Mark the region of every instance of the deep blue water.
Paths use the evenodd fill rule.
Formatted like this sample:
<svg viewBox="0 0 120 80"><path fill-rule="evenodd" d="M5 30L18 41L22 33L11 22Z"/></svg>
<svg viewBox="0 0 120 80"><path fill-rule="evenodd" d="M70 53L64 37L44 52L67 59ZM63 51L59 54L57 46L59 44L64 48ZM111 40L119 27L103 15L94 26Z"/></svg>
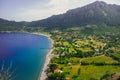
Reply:
<svg viewBox="0 0 120 80"><path fill-rule="evenodd" d="M8 66L9 68L11 64L12 66L11 70L10 68L10 73L14 72L14 74L12 76L13 80L37 80L38 77L44 61L45 56L47 53L49 49L51 44L50 43L48 38L44 36L40 35L31 34L27 33L23 33L14 32L10 33L0 33L0 69L4 63L4 69L8 69Z"/></svg>

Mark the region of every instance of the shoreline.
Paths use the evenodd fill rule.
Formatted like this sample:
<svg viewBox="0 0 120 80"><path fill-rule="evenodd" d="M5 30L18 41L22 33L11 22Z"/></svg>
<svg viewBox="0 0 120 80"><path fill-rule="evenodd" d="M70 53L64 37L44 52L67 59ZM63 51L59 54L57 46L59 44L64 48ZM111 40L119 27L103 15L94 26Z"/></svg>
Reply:
<svg viewBox="0 0 120 80"><path fill-rule="evenodd" d="M54 49L53 48L54 41L50 38L50 35L40 33L34 32L36 33L30 33L32 34L41 35L47 37L50 42L50 48L46 54L45 57L44 61L42 65L41 71L39 73L38 79L36 80L46 80L47 76L46 70L49 68L48 65L49 64L51 59L54 55L50 53L52 53Z"/></svg>
<svg viewBox="0 0 120 80"><path fill-rule="evenodd" d="M46 80L47 76L46 70L49 68L48 65L50 61L53 56L53 54L51 54L53 51L53 46L54 42L50 37L50 36L43 34L36 33L34 34L42 35L48 37L49 40L51 45L50 44L50 49L48 51L45 56L44 62L43 62L41 70L39 74L38 80Z"/></svg>
<svg viewBox="0 0 120 80"><path fill-rule="evenodd" d="M44 62L43 62L41 70L38 75L39 75L37 80L46 80L47 76L46 70L48 69L48 65L50 61L53 56L54 55L50 53L52 53L54 49L53 48L54 41L49 37L51 36L46 34L34 32L33 33L27 32L22 32L23 33L27 33L31 34L40 35L47 37L50 42L50 48L46 54L44 60ZM14 32L19 32L21 31L0 31L1 32L5 32L9 33Z"/></svg>

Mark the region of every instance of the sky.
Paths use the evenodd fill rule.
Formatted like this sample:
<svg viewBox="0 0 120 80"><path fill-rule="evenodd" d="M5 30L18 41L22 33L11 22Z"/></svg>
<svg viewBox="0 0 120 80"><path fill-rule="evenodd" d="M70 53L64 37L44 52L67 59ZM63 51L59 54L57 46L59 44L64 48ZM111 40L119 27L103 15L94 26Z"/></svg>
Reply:
<svg viewBox="0 0 120 80"><path fill-rule="evenodd" d="M56 15L65 13L67 10L72 9L79 7L81 7L93 2L97 1L99 0L0 0L0 18L6 19L8 20L23 21L32 21L44 19L53 15ZM120 0L100 0L98 1L103 1L108 3L111 4L116 4L120 5Z"/></svg>

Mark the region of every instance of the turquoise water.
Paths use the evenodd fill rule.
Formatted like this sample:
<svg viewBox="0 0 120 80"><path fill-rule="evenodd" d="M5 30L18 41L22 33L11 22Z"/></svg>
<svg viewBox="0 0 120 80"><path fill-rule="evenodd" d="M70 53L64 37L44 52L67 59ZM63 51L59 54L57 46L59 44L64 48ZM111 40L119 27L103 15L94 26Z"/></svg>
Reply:
<svg viewBox="0 0 120 80"><path fill-rule="evenodd" d="M25 33L11 32L13 33L0 33L0 66L1 68L4 63L4 70L7 70L12 64L12 66L9 71L11 73L13 72L12 76L13 80L37 80L38 77L41 69L42 67L43 61L44 63L45 56L47 53L49 49L51 44L50 43L49 39L47 37L40 35L31 34Z"/></svg>

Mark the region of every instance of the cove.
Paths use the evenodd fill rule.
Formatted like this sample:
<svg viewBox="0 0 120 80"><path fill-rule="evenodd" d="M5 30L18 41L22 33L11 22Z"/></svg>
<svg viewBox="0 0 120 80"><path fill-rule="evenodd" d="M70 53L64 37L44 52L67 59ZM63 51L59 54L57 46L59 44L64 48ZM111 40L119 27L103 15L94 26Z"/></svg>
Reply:
<svg viewBox="0 0 120 80"><path fill-rule="evenodd" d="M31 34L27 33L13 32L8 33L4 32L5 33L0 33L0 70L3 66L5 71L6 70L10 67L9 73L13 75L11 76L12 80L37 80L39 76L42 66L44 62L45 57L48 52L51 45L50 41L49 41L48 37L41 35Z"/></svg>

